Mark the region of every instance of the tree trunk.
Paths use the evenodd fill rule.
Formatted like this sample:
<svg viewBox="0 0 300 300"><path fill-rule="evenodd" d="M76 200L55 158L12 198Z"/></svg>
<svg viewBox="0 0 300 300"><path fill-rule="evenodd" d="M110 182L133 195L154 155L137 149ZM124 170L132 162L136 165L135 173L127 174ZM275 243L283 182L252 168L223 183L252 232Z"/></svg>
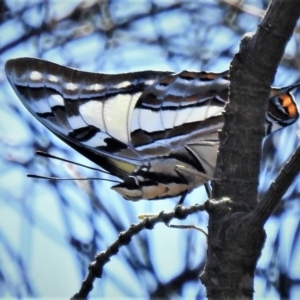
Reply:
<svg viewBox="0 0 300 300"><path fill-rule="evenodd" d="M225 120L223 129L220 133L220 147L215 176L219 181L213 181L213 198L218 200L226 196L232 201L230 210L221 207L210 212L208 236L207 264L205 270L201 276L201 280L207 289L207 295L209 299L247 299L253 297L253 284L255 268L264 244L265 236L263 226L265 221L256 217L258 201L258 183L262 143L265 132L265 118L269 93L276 71L286 45L292 34L300 13L300 1L273 0L270 5L255 34L245 35L241 42L239 52L235 55L230 68L230 80L229 103L226 107L224 116ZM267 215L272 213L273 208L269 208Z"/></svg>

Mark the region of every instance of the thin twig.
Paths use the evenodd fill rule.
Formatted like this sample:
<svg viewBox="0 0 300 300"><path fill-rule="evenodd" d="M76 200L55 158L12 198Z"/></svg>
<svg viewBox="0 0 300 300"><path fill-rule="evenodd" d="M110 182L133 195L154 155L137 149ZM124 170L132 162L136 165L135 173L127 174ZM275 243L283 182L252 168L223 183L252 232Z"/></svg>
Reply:
<svg viewBox="0 0 300 300"><path fill-rule="evenodd" d="M282 168L279 174L266 193L261 200L253 213L254 217L254 222L258 224L264 224L268 218L272 213L280 202L283 196L295 178L299 174L300 168L300 147L298 147L292 156L286 164Z"/></svg>
<svg viewBox="0 0 300 300"><path fill-rule="evenodd" d="M89 293L93 288L93 283L96 278L101 278L103 270L104 265L109 261L111 257L117 254L120 248L130 243L132 237L140 232L145 229L153 229L157 223L163 223L168 224L173 219L185 219L187 216L197 212L204 211L210 212L215 209L224 209L224 207L228 209L228 207L231 203L229 199L224 199L220 201L208 200L203 204L196 204L189 207L185 207L180 205L175 207L175 209L171 212L166 213L162 211L162 212L152 217L148 217L144 218L141 222L136 224L132 224L129 229L120 233L116 241L111 244L106 250L101 252L95 256L95 260L89 265L88 270L89 268L88 274L83 281L79 292L74 295L71 299L83 299L87 297Z"/></svg>

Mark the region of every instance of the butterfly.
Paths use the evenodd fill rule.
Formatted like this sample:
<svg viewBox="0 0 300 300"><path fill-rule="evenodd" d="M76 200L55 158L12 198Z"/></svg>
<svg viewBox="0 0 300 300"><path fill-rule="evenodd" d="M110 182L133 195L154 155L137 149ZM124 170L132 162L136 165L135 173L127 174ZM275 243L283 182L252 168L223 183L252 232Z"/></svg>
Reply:
<svg viewBox="0 0 300 300"><path fill-rule="evenodd" d="M57 136L80 153L122 181L111 188L128 200L161 199L181 195L205 183L213 177L219 144L218 131L224 126L222 113L227 102L229 79L228 71L220 73L183 71L179 73L148 71L112 75L97 73L84 72L39 59L29 58L18 58L7 61L5 68L9 82L24 105L38 120ZM290 91L295 85L284 88L271 88L265 126L267 135L295 122L299 116L294 97Z"/></svg>

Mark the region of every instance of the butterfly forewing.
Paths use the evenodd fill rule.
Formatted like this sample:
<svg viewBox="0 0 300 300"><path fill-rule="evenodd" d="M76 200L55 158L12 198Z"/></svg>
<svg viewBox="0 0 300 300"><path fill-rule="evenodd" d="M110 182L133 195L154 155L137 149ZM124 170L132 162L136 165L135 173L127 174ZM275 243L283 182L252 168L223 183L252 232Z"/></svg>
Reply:
<svg viewBox="0 0 300 300"><path fill-rule="evenodd" d="M139 97L146 87L170 72L147 72L129 73L121 75L110 75L95 73L83 72L41 60L28 58L21 58L8 61L6 65L6 73L11 84L23 103L33 115L55 134L62 138L86 156L115 175L124 178L123 170L116 170L123 167L123 162L139 166L143 159L131 145L130 136L131 113ZM111 163L118 166L110 166ZM101 161L105 161L104 166ZM101 159L102 155L105 159Z"/></svg>

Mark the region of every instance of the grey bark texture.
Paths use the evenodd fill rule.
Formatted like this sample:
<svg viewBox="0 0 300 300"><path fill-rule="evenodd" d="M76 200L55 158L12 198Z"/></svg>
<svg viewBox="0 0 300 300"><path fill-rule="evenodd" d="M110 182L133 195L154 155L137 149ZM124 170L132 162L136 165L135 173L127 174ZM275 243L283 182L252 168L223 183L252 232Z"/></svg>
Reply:
<svg viewBox="0 0 300 300"><path fill-rule="evenodd" d="M270 87L274 79L278 65L282 57L287 43L292 35L300 13L300 0L273 0L270 4L265 16L260 23L255 33L244 36L241 42L239 51L235 56L230 67L230 80L229 103L226 107L224 116L225 120L223 129L220 133L220 146L215 175L220 181L213 181L213 198L217 200L227 196L232 202L231 209L215 209L210 212L208 236L207 265L200 279L207 289L207 295L209 299L251 299L253 295L253 283L256 264L264 244L265 236L263 225L278 203L286 188L278 186L284 182L286 187L291 182L298 172L298 166L292 168L290 165L291 172L283 171L281 181L274 184L265 204L266 198L262 199L262 203L258 203L258 182L260 166L262 142L265 132L265 118ZM295 158L296 163L300 160Z"/></svg>

